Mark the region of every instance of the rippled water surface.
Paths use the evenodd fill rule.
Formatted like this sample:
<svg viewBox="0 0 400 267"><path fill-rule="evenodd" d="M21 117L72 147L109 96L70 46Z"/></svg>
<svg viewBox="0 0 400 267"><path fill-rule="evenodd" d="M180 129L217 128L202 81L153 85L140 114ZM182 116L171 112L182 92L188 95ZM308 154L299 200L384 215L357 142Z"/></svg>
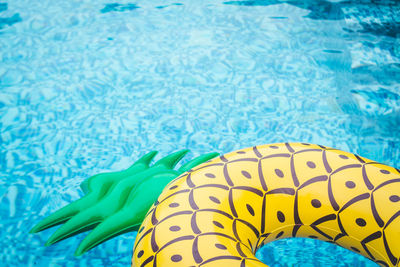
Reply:
<svg viewBox="0 0 400 267"><path fill-rule="evenodd" d="M400 5L398 1L289 1L271 0L235 1L132 1L44 0L39 1L15 0L0 3L0 249L0 262L5 266L129 266L135 233L127 234L100 245L78 259L72 255L85 234L57 243L49 248L43 245L54 229L34 235L28 234L29 229L43 217L81 196L79 185L84 179L99 172L117 170L127 167L140 155L151 150L159 150L161 155L183 148L192 149L191 157L210 151L226 152L258 144L288 141L298 141L323 144L352 152L400 168ZM309 239L288 239L269 244L258 252L258 257L272 266L376 266L372 262L339 247Z"/></svg>

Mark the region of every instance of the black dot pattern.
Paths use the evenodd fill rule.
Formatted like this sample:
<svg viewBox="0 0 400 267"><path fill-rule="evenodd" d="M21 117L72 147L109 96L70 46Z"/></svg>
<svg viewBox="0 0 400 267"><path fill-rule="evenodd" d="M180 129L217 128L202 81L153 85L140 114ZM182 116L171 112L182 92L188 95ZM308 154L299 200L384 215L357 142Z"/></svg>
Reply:
<svg viewBox="0 0 400 267"><path fill-rule="evenodd" d="M215 247L219 248L217 249L225 250L228 248L222 244L215 244Z"/></svg>
<svg viewBox="0 0 400 267"><path fill-rule="evenodd" d="M243 176L249 179L251 178L251 176L249 172L243 170L242 172L241 172Z"/></svg>
<svg viewBox="0 0 400 267"><path fill-rule="evenodd" d="M276 237L276 239L278 239L283 236L284 232L285 231L282 231L278 233Z"/></svg>
<svg viewBox="0 0 400 267"><path fill-rule="evenodd" d="M140 250L137 255L138 258L141 258L143 256L144 252L143 250Z"/></svg>
<svg viewBox="0 0 400 267"><path fill-rule="evenodd" d="M216 176L214 174L210 173L206 173L205 176L209 178L215 178Z"/></svg>
<svg viewBox="0 0 400 267"><path fill-rule="evenodd" d="M282 223L285 221L285 217L284 214L280 211L278 211L277 214L278 221Z"/></svg>
<svg viewBox="0 0 400 267"><path fill-rule="evenodd" d="M213 224L219 228L223 229L224 227L222 224L216 221L213 221Z"/></svg>
<svg viewBox="0 0 400 267"><path fill-rule="evenodd" d="M285 176L284 175L283 172L279 169L275 169L275 173L277 176L281 178Z"/></svg>
<svg viewBox="0 0 400 267"><path fill-rule="evenodd" d="M310 161L308 161L307 164L308 167L311 168L316 168L316 164L314 162Z"/></svg>
<svg viewBox="0 0 400 267"><path fill-rule="evenodd" d="M356 184L352 181L347 181L345 185L346 185L346 187L350 189L355 188Z"/></svg>
<svg viewBox="0 0 400 267"><path fill-rule="evenodd" d="M169 204L170 209L171 208L174 208L179 207L179 203L173 203Z"/></svg>
<svg viewBox="0 0 400 267"><path fill-rule="evenodd" d="M254 216L255 214L254 209L250 206L252 205L246 204L246 207L251 216Z"/></svg>
<svg viewBox="0 0 400 267"><path fill-rule="evenodd" d="M312 206L315 208L320 208L321 206L321 202L317 199L313 199L311 202Z"/></svg>
<svg viewBox="0 0 400 267"><path fill-rule="evenodd" d="M171 231L175 232L180 230L182 229L178 226L172 226L168 229Z"/></svg>
<svg viewBox="0 0 400 267"><path fill-rule="evenodd" d="M251 262L258 261L254 255L255 251L264 244L280 238L293 237L306 237L335 243L367 257L383 266L397 266L400 258L398 248L400 242L392 236L399 234L400 212L400 171L385 165L358 156L322 146L305 143L285 143L251 147L219 157L194 168L185 175L174 181L170 187L164 190L147 215L138 234L134 249L133 266L159 266L163 263L167 266L201 266L209 264L219 265L230 264L235 260L242 267Z"/></svg>
<svg viewBox="0 0 400 267"><path fill-rule="evenodd" d="M210 196L209 199L213 202L219 204L221 203L219 199L213 196Z"/></svg>
<svg viewBox="0 0 400 267"><path fill-rule="evenodd" d="M174 255L171 257L171 261L176 262L180 262L182 260L182 256L180 255L176 255L178 254Z"/></svg>
<svg viewBox="0 0 400 267"><path fill-rule="evenodd" d="M360 226L361 227L367 226L366 225L366 221L365 220L361 218L357 218L356 220L356 224Z"/></svg>

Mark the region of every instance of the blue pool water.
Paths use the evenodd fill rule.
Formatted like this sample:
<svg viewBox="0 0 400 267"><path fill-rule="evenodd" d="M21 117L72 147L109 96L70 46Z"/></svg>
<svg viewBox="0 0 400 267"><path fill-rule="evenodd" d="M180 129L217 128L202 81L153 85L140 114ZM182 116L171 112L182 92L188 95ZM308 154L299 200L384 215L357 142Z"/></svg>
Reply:
<svg viewBox="0 0 400 267"><path fill-rule="evenodd" d="M0 3L0 259L2 266L129 266L135 233L126 234L100 245L81 257L75 258L73 254L84 234L60 242L50 247L43 247L54 228L35 235L28 234L29 229L45 216L82 196L79 185L84 179L96 173L124 169L145 152L158 149L162 155L184 148L190 148L192 157L211 151L226 152L258 144L288 141L298 141L323 144L352 152L400 168L400 1L259 0L247 1L159 1L136 1L44 0L38 1L22 0L4 1ZM270 266L377 266L371 261L334 245L307 239L287 239L268 244L256 255Z"/></svg>

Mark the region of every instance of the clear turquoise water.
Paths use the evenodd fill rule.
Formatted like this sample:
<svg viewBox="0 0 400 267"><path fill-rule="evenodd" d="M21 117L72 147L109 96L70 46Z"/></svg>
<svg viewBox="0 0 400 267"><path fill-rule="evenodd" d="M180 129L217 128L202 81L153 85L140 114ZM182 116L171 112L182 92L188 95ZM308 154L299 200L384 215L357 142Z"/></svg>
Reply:
<svg viewBox="0 0 400 267"><path fill-rule="evenodd" d="M400 147L400 3L395 1L199 1L155 1L119 2L79 0L62 1L50 0L35 1L15 0L0 3L0 250L0 261L3 266L129 266L135 233L127 234L102 244L80 258L72 257L73 253L84 234L46 248L43 245L54 229L35 235L28 234L29 229L43 217L83 195L78 186L82 180L98 172L123 169L148 150L159 150L161 155L183 148L190 148L193 156L212 151L224 153L256 144L290 141L317 143L353 152L399 168ZM270 266L376 266L372 262L339 247L309 239L286 239L269 244L258 252L257 256Z"/></svg>

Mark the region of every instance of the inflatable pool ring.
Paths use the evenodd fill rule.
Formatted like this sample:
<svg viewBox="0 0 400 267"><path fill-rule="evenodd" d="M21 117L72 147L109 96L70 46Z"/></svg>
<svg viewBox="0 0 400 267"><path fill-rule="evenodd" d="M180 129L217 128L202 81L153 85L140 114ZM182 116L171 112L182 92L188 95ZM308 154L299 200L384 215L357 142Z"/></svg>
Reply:
<svg viewBox="0 0 400 267"><path fill-rule="evenodd" d="M383 266L398 266L400 254L400 170L353 154L322 146L303 143L283 143L251 147L220 156L216 153L210 153L193 159L177 170L172 169L188 151L184 150L172 154L149 166L156 152L150 152L126 170L119 172L98 174L81 183L85 196L61 209L37 224L30 232L34 233L65 222L49 239L45 245L49 245L89 229L93 229L77 248L76 255L80 255L97 245L119 234L138 229L131 266L266 266L253 255L257 249L268 242L287 237L304 237L315 238L342 246L360 254Z"/></svg>
<svg viewBox="0 0 400 267"><path fill-rule="evenodd" d="M398 266L400 254L400 170L339 150L317 145L293 143L269 145L257 146L232 152L209 161L182 175L167 186L146 216L137 236L133 253L132 266L217 266L221 267L266 266L253 255L264 244L278 239L290 237L309 237L331 242L363 255L383 266Z"/></svg>

